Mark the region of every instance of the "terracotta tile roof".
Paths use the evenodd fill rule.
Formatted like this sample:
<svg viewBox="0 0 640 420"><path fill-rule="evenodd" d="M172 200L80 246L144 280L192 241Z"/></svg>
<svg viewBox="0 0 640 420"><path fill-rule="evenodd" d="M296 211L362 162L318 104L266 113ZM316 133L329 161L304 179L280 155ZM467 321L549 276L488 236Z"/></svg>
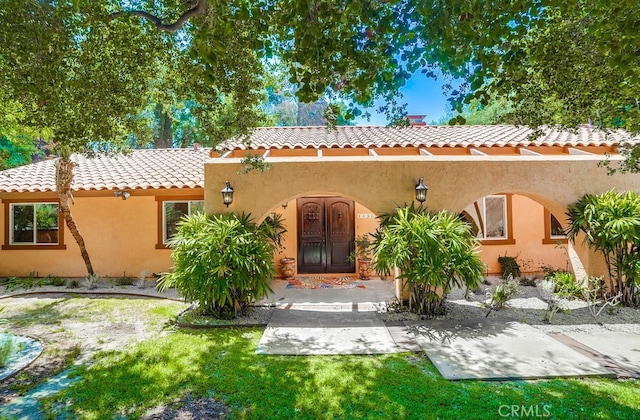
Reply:
<svg viewBox="0 0 640 420"><path fill-rule="evenodd" d="M377 126L345 126L330 130L325 127L272 127L256 129L251 136L251 146L247 147L242 141L233 140L223 143L220 147L227 150L264 149L324 148L389 147L499 147L510 146L514 147L535 146L610 146L619 144L622 140L629 140L625 132L606 133L588 126L579 127L575 133L545 129L542 136L532 141L528 137L533 131L526 127L519 127L508 125L474 126L413 126L405 128L392 128Z"/></svg>
<svg viewBox="0 0 640 420"><path fill-rule="evenodd" d="M133 150L129 155L119 155L108 157L90 158L74 155L71 159L78 164L74 171L73 191L92 190L183 188L202 188L204 184L204 163L209 160L209 149L143 149ZM0 172L0 192L46 192L55 191L55 160L51 159Z"/></svg>
<svg viewBox="0 0 640 420"><path fill-rule="evenodd" d="M629 138L625 133L618 132L607 134L589 127L581 127L574 133L548 130L539 138L533 141L529 140L530 128L503 125L491 126L417 126L405 128L394 128L366 126L340 127L334 130L328 130L324 127L277 127L256 129L252 135L251 149L290 149L409 147L440 148L451 147L466 148L470 147L539 146L614 146ZM188 188L204 188L204 163L210 161L209 148L198 149L145 149L133 150L130 154L90 159L82 156L74 156L73 160L78 163L72 187L74 191L93 190ZM46 192L55 191L55 177L54 159L45 161L0 172L0 192ZM228 149L244 150L248 147L241 142L232 140L223 145ZM635 141L640 142L636 136Z"/></svg>

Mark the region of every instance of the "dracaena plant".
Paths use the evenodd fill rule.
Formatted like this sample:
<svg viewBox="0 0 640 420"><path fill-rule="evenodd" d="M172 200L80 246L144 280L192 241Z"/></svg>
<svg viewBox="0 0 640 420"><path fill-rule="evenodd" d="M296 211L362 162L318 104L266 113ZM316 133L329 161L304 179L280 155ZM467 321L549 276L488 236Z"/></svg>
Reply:
<svg viewBox="0 0 640 420"><path fill-rule="evenodd" d="M374 237L374 267L378 272L389 273L393 268L398 268L410 291L409 306L412 311L430 316L440 313L444 310L445 298L453 286L475 288L483 277L484 266L477 253L479 243L472 233L470 226L456 215L443 211L431 214L420 207L406 206L390 214L381 216L381 227Z"/></svg>
<svg viewBox="0 0 640 420"><path fill-rule="evenodd" d="M640 251L640 194L631 191L620 193L611 190L599 195L587 194L568 207L567 213L569 224L567 235L570 240L574 242L580 237L584 238L582 242L604 257L607 268L612 296L620 294L621 303L628 306L640 304L640 273L637 262Z"/></svg>
<svg viewBox="0 0 640 420"><path fill-rule="evenodd" d="M250 304L266 296L270 292L269 281L273 278L274 270L272 262L276 246L270 229L262 228L251 220L248 215L225 214L210 216L202 213L184 217L179 223L177 231L167 245L173 250L171 257L174 263L172 271L163 275L157 284L160 291L174 286L184 297L186 301L197 302L200 314L221 318L229 318L243 314Z"/></svg>

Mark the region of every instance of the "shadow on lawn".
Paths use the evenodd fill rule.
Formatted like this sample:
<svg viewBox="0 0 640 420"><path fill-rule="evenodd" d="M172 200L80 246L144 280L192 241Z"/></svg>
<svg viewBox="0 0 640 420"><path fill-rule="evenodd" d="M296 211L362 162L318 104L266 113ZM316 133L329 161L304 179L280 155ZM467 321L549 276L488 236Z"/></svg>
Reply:
<svg viewBox="0 0 640 420"><path fill-rule="evenodd" d="M21 312L10 316L7 319L9 320L10 326L15 328L28 327L34 325L59 325L63 319L67 319L73 316L65 312L63 307L70 298L64 298L40 305L31 306L21 310Z"/></svg>
<svg viewBox="0 0 640 420"><path fill-rule="evenodd" d="M179 331L138 344L125 351L103 355L94 366L81 372L82 380L45 404L52 414L99 418L122 416L133 418L143 415L148 408L182 399L187 392L195 396L209 396L225 403L237 417L262 419L275 418L498 418L502 406L540 406L539 410L548 409L551 417L562 418L632 418L640 407L640 384L636 382L625 383L605 379L491 383L470 381L450 382L443 379L427 359L408 353L377 356L267 356L254 354L261 333L260 329L218 329L207 331Z"/></svg>

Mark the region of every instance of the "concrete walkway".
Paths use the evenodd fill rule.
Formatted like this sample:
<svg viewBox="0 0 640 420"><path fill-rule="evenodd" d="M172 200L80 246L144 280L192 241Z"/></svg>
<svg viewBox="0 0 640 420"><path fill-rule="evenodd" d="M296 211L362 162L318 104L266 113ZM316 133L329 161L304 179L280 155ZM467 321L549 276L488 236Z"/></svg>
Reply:
<svg viewBox="0 0 640 420"><path fill-rule="evenodd" d="M470 379L496 380L533 379L565 377L605 376L616 377L615 373L603 366L595 360L580 353L532 326L517 322L466 321L435 321L407 322L407 326L414 335L418 343L445 379L451 380Z"/></svg>
<svg viewBox="0 0 640 420"><path fill-rule="evenodd" d="M272 304L281 305L294 304L298 305L323 303L330 304L342 304L349 305L356 303L361 305L379 303L383 304L394 297L394 282L391 280L372 279L372 280L361 281L365 288L339 289L341 288L317 289L287 288L288 281L284 280L276 280L270 283L273 292L266 298L258 302L258 304Z"/></svg>
<svg viewBox="0 0 640 420"><path fill-rule="evenodd" d="M340 305L304 305L294 309L279 309L275 311L258 345L256 353L283 355L378 354L404 352L424 352L444 378L451 380L473 379L480 380L510 380L597 376L608 377L640 378L640 334L609 331L589 334L573 333L565 335L550 335L532 326L518 322L492 322L485 319L465 322L446 320L410 321L385 325L375 311L355 311Z"/></svg>
<svg viewBox="0 0 640 420"><path fill-rule="evenodd" d="M640 378L640 335L625 331L611 331L604 328L599 332L591 333L570 332L552 335L530 325L519 322L490 321L484 318L472 321L434 320L383 323L376 311L393 297L393 282L374 280L365 283L366 288L345 290L335 289L287 289L285 281L272 283L274 292L266 301L276 305L276 309L255 353L286 355L335 354L372 354L423 351L445 378L452 380L468 379L499 380L599 376Z"/></svg>
<svg viewBox="0 0 640 420"><path fill-rule="evenodd" d="M385 326L377 311L389 300L393 297L393 282L376 279L363 282L364 288L341 289L340 288L316 289L286 288L287 282L282 280L276 281L271 284L274 293L260 303L275 303L276 308L255 353L284 355L379 354L400 352L408 350L397 344L393 337L394 331Z"/></svg>
<svg viewBox="0 0 640 420"><path fill-rule="evenodd" d="M323 305L308 305L294 309L279 309L275 310L268 325L265 330L256 350L258 354L301 355L364 354L380 354L401 352L405 350L398 346L376 311L354 311L349 308L345 310L334 310Z"/></svg>

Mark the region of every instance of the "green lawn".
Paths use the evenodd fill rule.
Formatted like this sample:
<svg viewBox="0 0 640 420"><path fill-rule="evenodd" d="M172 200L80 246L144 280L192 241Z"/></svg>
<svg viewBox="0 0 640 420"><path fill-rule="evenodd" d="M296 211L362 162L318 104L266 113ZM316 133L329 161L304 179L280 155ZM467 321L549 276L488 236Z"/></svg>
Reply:
<svg viewBox="0 0 640 420"><path fill-rule="evenodd" d="M450 382L443 379L427 358L409 353L379 356L269 356L253 354L261 334L261 329L216 329L204 331L181 330L134 345L124 351L100 355L97 364L81 372L82 379L68 390L45 403L46 408L66 406L74 417L102 419L123 416L133 418L162 402L168 403L179 399L187 392L203 396L210 395L231 407L233 416L240 418L392 418L493 419L505 414L527 414L550 418L628 419L637 418L640 407L640 381L619 381L608 379L575 379L525 382Z"/></svg>

